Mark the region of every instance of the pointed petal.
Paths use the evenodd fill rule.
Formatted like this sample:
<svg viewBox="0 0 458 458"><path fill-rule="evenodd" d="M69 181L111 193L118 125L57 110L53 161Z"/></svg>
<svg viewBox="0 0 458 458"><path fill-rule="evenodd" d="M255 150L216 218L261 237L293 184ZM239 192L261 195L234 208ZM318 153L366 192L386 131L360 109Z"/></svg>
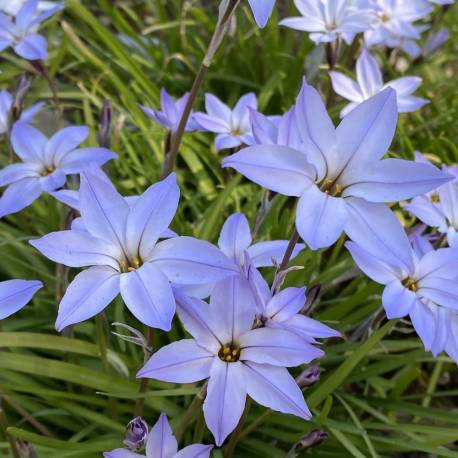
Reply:
<svg viewBox="0 0 458 458"><path fill-rule="evenodd" d="M131 313L141 322L148 326L161 329L165 331L170 331L173 317L175 313L176 306L175 301L168 278L156 267L150 263L146 263L140 268L129 273L122 274L120 278L120 289L121 295Z"/></svg>
<svg viewBox="0 0 458 458"><path fill-rule="evenodd" d="M55 327L59 332L66 327L86 320L94 316L100 312L112 302L119 292L119 273L110 267L105 267L97 266L85 270L78 274L69 286L59 305L59 309Z"/></svg>
<svg viewBox="0 0 458 458"><path fill-rule="evenodd" d="M304 340L295 334L282 329L266 328L260 328L249 331L240 337L238 341L242 349L240 357L241 361L252 361L261 364L266 364L285 367L292 367L311 362L311 361L324 355L323 351L317 348L307 344Z"/></svg>
<svg viewBox="0 0 458 458"><path fill-rule="evenodd" d="M440 209L440 206L437 205L428 198L424 196L420 196L413 199L409 204L404 206L404 208L415 216L421 221L426 224L433 227L442 227L446 226L446 220L445 216Z"/></svg>
<svg viewBox="0 0 458 458"><path fill-rule="evenodd" d="M123 448L119 448L121 449L115 449L110 452L104 452L103 456L105 457L103 458L146 458L144 457L146 456L135 453Z"/></svg>
<svg viewBox="0 0 458 458"><path fill-rule="evenodd" d="M20 56L28 60L46 60L48 55L47 44L46 39L42 35L36 34L29 34L20 41L14 48L15 52Z"/></svg>
<svg viewBox="0 0 458 458"><path fill-rule="evenodd" d="M170 281L179 285L195 285L214 282L218 281L228 276L238 274L238 268L217 248L208 242L190 237L176 237L161 242L156 245L151 255L150 259L159 269L163 271Z"/></svg>
<svg viewBox="0 0 458 458"><path fill-rule="evenodd" d="M419 300L417 294L404 287L400 281L396 279L389 283L385 288L382 295L382 300L383 306L389 319L398 318L402 317L410 313L410 312L417 302Z"/></svg>
<svg viewBox="0 0 458 458"><path fill-rule="evenodd" d="M208 427L214 436L216 445L221 446L225 439L236 427L243 413L246 399L246 388L243 368L241 362L229 363L223 363L219 358L215 358L211 371L209 383L208 382L207 395L203 407L205 420Z"/></svg>
<svg viewBox="0 0 458 458"><path fill-rule="evenodd" d="M406 96L412 94L420 85L422 81L422 78L414 76L407 76L388 82L386 85L394 89L398 96Z"/></svg>
<svg viewBox="0 0 458 458"><path fill-rule="evenodd" d="M208 115L221 120L224 121L225 125L229 128L232 112L232 110L217 97L209 93L205 94L205 107Z"/></svg>
<svg viewBox="0 0 458 458"><path fill-rule="evenodd" d="M173 458L209 458L213 447L212 445L194 444L184 448L177 453Z"/></svg>
<svg viewBox="0 0 458 458"><path fill-rule="evenodd" d="M434 303L453 310L458 311L458 285L457 281L429 276L419 281L419 286L418 295L426 299L430 300Z"/></svg>
<svg viewBox="0 0 458 458"><path fill-rule="evenodd" d="M309 420L312 415L306 404L302 393L294 379L285 368L272 366L250 362L245 362L244 368L247 390L250 397L260 404L277 411L288 414L292 414L304 419Z"/></svg>
<svg viewBox="0 0 458 458"><path fill-rule="evenodd" d="M39 281L20 280L14 279L16 280L11 280L0 282L0 319L4 319L15 313L25 306L32 298L37 291L43 287L43 284Z"/></svg>
<svg viewBox="0 0 458 458"><path fill-rule="evenodd" d="M113 244L119 247L120 251L124 249L125 231L126 222L130 209L124 198L116 191L112 184L104 181L92 174L84 171L81 175L81 182L79 196L79 201L80 211L88 231L95 236L109 241Z"/></svg>
<svg viewBox="0 0 458 458"><path fill-rule="evenodd" d="M0 170L0 187L9 185L25 178L37 178L40 176L38 167L36 164L26 163L15 163L7 166Z"/></svg>
<svg viewBox="0 0 458 458"><path fill-rule="evenodd" d="M306 299L306 288L289 287L281 291L277 294L273 296L271 300L267 303L266 312L267 316L271 319L280 322L286 320L299 312L304 307Z"/></svg>
<svg viewBox="0 0 458 458"><path fill-rule="evenodd" d="M340 166L339 167L344 180L345 170L351 170L356 166L362 166L380 158L386 153L392 141L395 131L398 117L397 113L396 94L394 90L388 88L359 105L343 118L336 131Z"/></svg>
<svg viewBox="0 0 458 458"><path fill-rule="evenodd" d="M342 73L341 72L331 71L329 73L331 80L332 85L335 92L342 97L353 102L359 103L363 101L363 98L360 92L358 84Z"/></svg>
<svg viewBox="0 0 458 458"><path fill-rule="evenodd" d="M438 277L453 280L458 277L458 250L451 248L444 248L426 253L417 266L417 278L422 279L426 277Z"/></svg>
<svg viewBox="0 0 458 458"><path fill-rule="evenodd" d="M286 251L289 241L285 240L280 240L278 241L269 241L259 242L249 247L247 251L255 267L265 267L272 266L275 262L280 264ZM297 243L290 258L294 259L301 251L305 249L305 245L301 243Z"/></svg>
<svg viewBox="0 0 458 458"><path fill-rule="evenodd" d="M282 325L280 327L298 335L307 341L307 342L314 343L316 338L322 338L341 337L341 333L318 321L300 314L297 314L279 324L276 320L274 323Z"/></svg>
<svg viewBox="0 0 458 458"><path fill-rule="evenodd" d="M27 109L23 110L20 117L20 121L26 122L27 123L32 122L33 119L36 114L44 107L45 103L46 102L38 102Z"/></svg>
<svg viewBox="0 0 458 458"><path fill-rule="evenodd" d="M443 172L432 165L399 159L390 158L368 165L354 173L349 172L347 175L349 184L344 191L344 196L351 196L363 198L372 202L391 202L403 200L423 194L438 187L452 179L452 176Z"/></svg>
<svg viewBox="0 0 458 458"><path fill-rule="evenodd" d="M83 142L85 141L89 134L89 129L85 126L69 126L58 131L50 138L45 147L44 156L46 163L51 163L60 164L61 160L64 159L66 154L75 149Z"/></svg>
<svg viewBox="0 0 458 458"><path fill-rule="evenodd" d="M25 178L8 186L0 199L0 218L20 211L34 202L40 196L43 191L38 178Z"/></svg>
<svg viewBox="0 0 458 458"><path fill-rule="evenodd" d="M95 148L80 148L66 154L60 162L59 166L68 174L74 174L79 173L92 164L93 165L101 166L111 160L118 158L118 155L106 148L93 147Z"/></svg>
<svg viewBox="0 0 458 458"><path fill-rule="evenodd" d="M245 333L252 328L255 319L256 307L255 298L248 282L248 280L241 275L236 275L225 279L219 282L213 289L210 299L210 307L221 322L221 330L218 336L225 343L236 341L240 335Z"/></svg>
<svg viewBox="0 0 458 458"><path fill-rule="evenodd" d="M412 324L414 328L424 345L426 351L430 351L435 335L436 329L436 322L435 315L428 306L419 300L415 304L411 310L409 314Z"/></svg>
<svg viewBox="0 0 458 458"><path fill-rule="evenodd" d="M260 28L264 28L272 12L273 7L275 3L275 0L249 0L249 3L253 12L253 14L257 23Z"/></svg>
<svg viewBox="0 0 458 458"><path fill-rule="evenodd" d="M252 241L250 229L246 216L241 213L235 213L227 218L222 228L218 242L218 245L223 253L230 259L234 260L235 262L240 263L243 261L243 252L250 246Z"/></svg>
<svg viewBox="0 0 458 458"><path fill-rule="evenodd" d="M231 129L229 124L223 119L205 113L201 113L197 112L193 116L194 121L200 126L200 128L204 131L216 133L220 134L229 133Z"/></svg>
<svg viewBox="0 0 458 458"><path fill-rule="evenodd" d="M179 188L176 182L176 174L172 173L165 179L149 187L138 199L133 206L128 216L126 228L126 238L129 251L132 256L137 256L145 261L149 259L157 241L165 229L167 229L173 218L176 212L179 200L180 192Z"/></svg>
<svg viewBox="0 0 458 458"><path fill-rule="evenodd" d="M116 248L102 240L92 236L87 232L72 230L67 230L50 233L38 239L32 240L29 243L42 253L46 257L57 263L72 267L81 267L98 265L101 266L110 266L114 269L120 268L117 259L118 253Z"/></svg>
<svg viewBox="0 0 458 458"><path fill-rule="evenodd" d="M14 123L11 133L11 142L15 153L25 162L30 162L41 163L45 147L48 140L39 130L21 121Z"/></svg>
<svg viewBox="0 0 458 458"><path fill-rule="evenodd" d="M194 339L184 339L172 343L163 347L152 356L137 374L137 378L150 378L168 382L179 383L193 383L208 378L210 374L210 370L214 359L214 355L198 345Z"/></svg>
<svg viewBox="0 0 458 458"><path fill-rule="evenodd" d="M289 196L300 196L311 184L311 177L314 177L315 173L312 166L308 163L305 155L288 147L276 145L258 145L246 148L241 151L225 158L222 163L222 167L231 167L252 181L270 190Z"/></svg>
<svg viewBox="0 0 458 458"><path fill-rule="evenodd" d="M356 70L358 83L362 90L365 98L368 98L374 95L380 91L383 85L382 75L378 64L375 58L364 48L356 63Z"/></svg>
<svg viewBox="0 0 458 458"><path fill-rule="evenodd" d="M372 254L378 259L386 264L393 272L397 272L397 277L402 278L407 275L413 275L414 271L414 267L412 251L408 237L399 221L392 211L386 206L382 204L377 204L368 202L362 199L350 198L352 199L346 199L349 216L345 229L346 234L363 249ZM382 226L383 231L379 230Z"/></svg>
<svg viewBox="0 0 458 458"><path fill-rule="evenodd" d="M146 456L149 457L157 456L163 458L170 458L174 457L178 449L178 444L169 424L167 417L163 412L160 416L148 435L146 447Z"/></svg>
<svg viewBox="0 0 458 458"><path fill-rule="evenodd" d="M322 192L314 185L308 188L302 195L299 201L296 214L296 226L299 233L306 243L314 250L331 246L341 235L345 226L348 216L345 201L341 198L336 198Z"/></svg>

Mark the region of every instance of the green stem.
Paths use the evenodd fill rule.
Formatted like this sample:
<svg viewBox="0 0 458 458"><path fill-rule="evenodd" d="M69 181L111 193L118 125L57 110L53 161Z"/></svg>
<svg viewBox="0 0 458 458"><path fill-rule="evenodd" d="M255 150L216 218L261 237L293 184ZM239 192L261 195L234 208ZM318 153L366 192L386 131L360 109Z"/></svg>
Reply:
<svg viewBox="0 0 458 458"><path fill-rule="evenodd" d="M0 428L2 431L5 437L8 441L10 445L12 454L14 458L20 458L20 454L15 440L7 431L7 427L8 427L6 415L2 405L2 403L0 403Z"/></svg>
<svg viewBox="0 0 458 458"><path fill-rule="evenodd" d="M147 389L149 378L141 378L139 390L134 409L134 417L140 416L141 418L143 415L145 399L145 394ZM152 348L153 340L153 328L149 327L146 327L147 341L147 348ZM144 362L145 364L151 355L149 351L145 349Z"/></svg>
<svg viewBox="0 0 458 458"><path fill-rule="evenodd" d="M207 388L207 383L205 383L200 390L196 395L183 416L179 425L176 431L176 438L180 442L184 434L189 425L192 423L204 400Z"/></svg>

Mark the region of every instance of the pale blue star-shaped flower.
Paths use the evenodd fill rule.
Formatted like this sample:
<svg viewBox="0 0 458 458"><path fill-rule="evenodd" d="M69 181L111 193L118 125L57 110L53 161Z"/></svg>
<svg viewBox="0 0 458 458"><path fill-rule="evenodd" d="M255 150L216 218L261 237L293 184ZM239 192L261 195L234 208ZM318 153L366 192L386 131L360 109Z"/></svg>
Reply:
<svg viewBox="0 0 458 458"><path fill-rule="evenodd" d="M178 451L178 443L171 429L166 415L163 412L147 436L145 454L141 454L125 449L116 449L110 452L104 452L104 458L209 458L211 452L213 448L213 445L193 444L188 446Z"/></svg>
<svg viewBox="0 0 458 458"><path fill-rule="evenodd" d="M453 166L451 167L445 167L444 170L454 176L455 179L424 195L416 197L408 204L404 208L414 215L424 223L431 227L437 228L440 233L447 235L448 244L452 247L458 248L458 167ZM416 153L416 158L417 162L428 162L420 153Z"/></svg>
<svg viewBox="0 0 458 458"><path fill-rule="evenodd" d="M45 60L48 54L47 49L47 43L45 38L37 33L40 23L50 17L63 8L63 5L58 4L42 13L38 15L38 0L28 0L20 9L13 20L4 14L0 12L0 52L8 47L12 46L16 54L25 59L30 60Z"/></svg>
<svg viewBox="0 0 458 458"><path fill-rule="evenodd" d="M370 10L362 8L357 8L352 0L294 0L296 7L302 16L283 19L279 24L296 30L309 32L310 39L317 44L331 42L341 38L348 44L351 44L356 34L368 30L371 22Z"/></svg>
<svg viewBox="0 0 458 458"><path fill-rule="evenodd" d="M6 13L11 16L15 16L19 11L23 5L28 1L26 0L0 0L0 10ZM52 8L56 7L58 3L54 1L38 1L38 12L43 12Z"/></svg>
<svg viewBox="0 0 458 458"><path fill-rule="evenodd" d="M70 267L90 267L78 274L68 288L59 306L56 328L60 331L67 326L90 318L104 309L120 293L127 307L138 320L149 326L169 331L175 311L175 300L172 293L171 283L179 285L190 285L215 282L238 272L223 254L214 246L207 242L190 237L175 237L160 241L174 216L178 205L179 191L175 174L150 187L130 205L116 190L112 184L85 170L81 175L81 184L78 197L78 204L82 219L70 230L55 232L29 242L51 260Z"/></svg>
<svg viewBox="0 0 458 458"><path fill-rule="evenodd" d="M451 248L434 249L427 242L415 243L413 248L403 228L396 217L387 207L365 202L366 212L355 211L351 223L347 228L347 233L353 241L347 242L346 246L359 268L373 280L385 286L382 296L382 303L388 318L399 318L409 315L414 327L427 349L435 355L444 350L450 339L457 345L458 333L452 329L450 317L458 315L458 250Z"/></svg>
<svg viewBox="0 0 458 458"><path fill-rule="evenodd" d="M0 93L0 135L5 133L9 131L9 126L11 111L13 103L13 98L10 93L6 90L2 90ZM22 111L20 118L21 121L26 122L31 122L39 110L44 106L45 102L38 102L29 108Z"/></svg>
<svg viewBox="0 0 458 458"><path fill-rule="evenodd" d="M357 81L352 80L341 72L331 71L330 75L333 88L338 94L351 102L341 112L341 117L343 117L356 107L361 102L377 94L387 87L390 87L396 91L398 112L413 112L430 102L426 101L428 100L411 95L418 87L422 81L421 77L409 76L396 79L384 84L382 73L376 59L364 48L356 63L356 71Z"/></svg>
<svg viewBox="0 0 458 458"><path fill-rule="evenodd" d="M89 164L93 163L100 166L117 157L115 153L105 148L77 148L88 137L89 131L86 126L74 126L61 129L49 139L37 129L23 122L16 122L13 127L11 133L11 143L15 153L23 161L6 166L0 172L0 187L7 186L0 199L0 217L20 211L35 201L43 192L52 193L65 185L67 175L78 174Z"/></svg>
<svg viewBox="0 0 458 458"><path fill-rule="evenodd" d="M280 412L292 414L308 420L311 416L299 387L286 368L308 363L322 353L311 345L307 346L302 338L288 331L266 327L252 329L256 313L251 290L244 287L230 278L219 283L213 290L209 304L199 299L187 297L176 291L179 318L193 338L174 342L162 348L153 355L136 376L176 383L192 383L209 378L207 392L203 408L205 420L215 439L216 445L220 446L237 425L243 413L247 395L260 404Z"/></svg>
<svg viewBox="0 0 458 458"><path fill-rule="evenodd" d="M43 285L40 281L30 280L24 280L14 279L16 280L11 280L0 282L0 319L5 319L23 308L32 298L37 291L43 287Z"/></svg>
<svg viewBox="0 0 458 458"><path fill-rule="evenodd" d="M284 195L300 197L296 213L296 227L303 240L313 249L330 246L340 237L350 218L349 207L357 207L361 201L382 202L398 201L419 195L449 181L452 177L429 164L420 164L410 161L390 158L381 160L388 148L394 135L397 119L396 93L391 87L363 102L345 117L336 129L328 115L319 93L305 82L296 104L297 123L303 143L302 149L276 145L258 145L246 148L224 159L222 167L232 167L251 180L266 188Z"/></svg>
<svg viewBox="0 0 458 458"><path fill-rule="evenodd" d="M257 99L255 93L248 93L240 98L233 109L230 108L214 95L210 94L206 94L205 101L206 113L199 112L194 114L194 120L201 128L201 130L218 134L215 140L215 146L218 151L223 149L239 147L244 144L252 144L253 140L250 118L250 109L257 110Z"/></svg>

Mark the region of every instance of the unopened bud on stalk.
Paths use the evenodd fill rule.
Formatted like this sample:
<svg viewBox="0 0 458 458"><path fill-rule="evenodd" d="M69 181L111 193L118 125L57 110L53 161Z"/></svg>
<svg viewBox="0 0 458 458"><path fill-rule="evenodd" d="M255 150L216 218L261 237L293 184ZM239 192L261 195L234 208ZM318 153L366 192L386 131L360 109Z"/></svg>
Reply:
<svg viewBox="0 0 458 458"><path fill-rule="evenodd" d="M31 444L25 441L19 440L17 442L17 447L21 458L38 458L37 452L35 450Z"/></svg>
<svg viewBox="0 0 458 458"><path fill-rule="evenodd" d="M24 105L24 101L30 87L31 83L31 79L24 73L21 77L19 82L13 95L13 102L11 110L12 121L15 122L20 118Z"/></svg>
<svg viewBox="0 0 458 458"><path fill-rule="evenodd" d="M320 430L313 430L302 438L296 445L295 450L297 452L301 452L317 446L323 443L328 436L327 432Z"/></svg>
<svg viewBox="0 0 458 458"><path fill-rule="evenodd" d="M112 125L112 120L113 114L112 105L110 100L105 100L101 113L100 118L99 130L98 137L98 142L101 147L110 148L111 143Z"/></svg>
<svg viewBox="0 0 458 458"><path fill-rule="evenodd" d="M148 426L146 422L140 417L136 417L128 423L126 430L126 434L124 444L129 450L134 451L140 450L144 447L145 443L148 433Z"/></svg>
<svg viewBox="0 0 458 458"><path fill-rule="evenodd" d="M306 298L306 302L302 310L304 312L309 311L310 309L314 304L318 298L321 290L321 284L317 284L307 290Z"/></svg>
<svg viewBox="0 0 458 458"><path fill-rule="evenodd" d="M299 376L296 380L298 384L301 388L309 387L317 383L320 379L320 373L321 373L319 365L312 365L304 370Z"/></svg>

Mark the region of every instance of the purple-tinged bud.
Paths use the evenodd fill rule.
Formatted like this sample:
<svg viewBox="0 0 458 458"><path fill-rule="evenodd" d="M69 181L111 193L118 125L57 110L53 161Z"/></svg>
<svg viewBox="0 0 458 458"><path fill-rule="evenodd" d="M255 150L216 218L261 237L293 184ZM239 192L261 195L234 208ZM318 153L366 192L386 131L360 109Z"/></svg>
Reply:
<svg viewBox="0 0 458 458"><path fill-rule="evenodd" d="M126 430L126 434L124 444L128 449L132 451L136 451L142 449L145 445L148 433L148 426L146 422L140 417L136 417L127 424Z"/></svg>
<svg viewBox="0 0 458 458"><path fill-rule="evenodd" d="M19 82L13 95L13 101L11 111L13 122L18 120L20 118L24 105L24 101L27 94L29 90L31 84L31 80L25 73L21 77Z"/></svg>
<svg viewBox="0 0 458 458"><path fill-rule="evenodd" d="M307 368L298 376L296 380L298 384L301 388L309 387L317 383L320 379L320 375L321 371L319 365L312 365Z"/></svg>
<svg viewBox="0 0 458 458"><path fill-rule="evenodd" d="M18 440L16 443L21 458L38 458L38 455L33 446L28 442L22 440Z"/></svg>
<svg viewBox="0 0 458 458"><path fill-rule="evenodd" d="M296 445L295 452L301 452L317 446L323 443L326 438L329 437L327 433L321 430L313 430L302 438Z"/></svg>
<svg viewBox="0 0 458 458"><path fill-rule="evenodd" d="M306 302L301 312L305 312L310 310L317 300L321 291L321 284L317 284L307 290L306 298Z"/></svg>
<svg viewBox="0 0 458 458"><path fill-rule="evenodd" d="M112 122L113 112L112 105L110 100L105 100L101 113L100 117L100 121L98 137L98 142L101 147L110 148L111 143L112 127Z"/></svg>

